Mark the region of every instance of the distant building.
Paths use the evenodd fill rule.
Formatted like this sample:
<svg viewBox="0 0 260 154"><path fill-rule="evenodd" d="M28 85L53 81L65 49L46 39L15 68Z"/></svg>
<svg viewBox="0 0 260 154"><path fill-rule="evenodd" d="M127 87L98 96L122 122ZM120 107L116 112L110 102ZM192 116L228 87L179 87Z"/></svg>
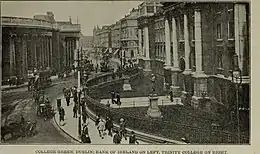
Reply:
<svg viewBox="0 0 260 154"><path fill-rule="evenodd" d="M82 36L79 41L80 47L81 47L85 50L90 49L92 49L94 45L93 40L93 36Z"/></svg>
<svg viewBox="0 0 260 154"><path fill-rule="evenodd" d="M134 7L130 13L120 20L121 24L121 46L124 52L123 51L123 55L126 59L135 58L138 52L138 34L137 25L138 9L134 9Z"/></svg>
<svg viewBox="0 0 260 154"><path fill-rule="evenodd" d="M110 26L102 26L102 28L99 28L99 26L95 26L97 27L94 27L93 32L94 42L94 46L97 50L98 51L104 53L108 52L110 47L112 47L111 38L111 31Z"/></svg>
<svg viewBox="0 0 260 154"><path fill-rule="evenodd" d="M115 57L119 57L119 52L121 45L121 23L122 22L118 21L116 23L111 25L111 39L112 47L112 51Z"/></svg>

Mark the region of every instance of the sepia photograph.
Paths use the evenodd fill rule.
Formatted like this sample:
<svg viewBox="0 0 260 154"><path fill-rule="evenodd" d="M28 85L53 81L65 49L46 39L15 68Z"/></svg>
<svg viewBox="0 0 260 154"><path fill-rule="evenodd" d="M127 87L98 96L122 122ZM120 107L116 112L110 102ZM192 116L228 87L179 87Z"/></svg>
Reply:
<svg viewBox="0 0 260 154"><path fill-rule="evenodd" d="M44 1L3 1L1 13L2 41L1 110L1 144L15 145L20 144L60 144L125 145L251 145L251 139L251 55L251 13L249 1L212 2L180 1Z"/></svg>

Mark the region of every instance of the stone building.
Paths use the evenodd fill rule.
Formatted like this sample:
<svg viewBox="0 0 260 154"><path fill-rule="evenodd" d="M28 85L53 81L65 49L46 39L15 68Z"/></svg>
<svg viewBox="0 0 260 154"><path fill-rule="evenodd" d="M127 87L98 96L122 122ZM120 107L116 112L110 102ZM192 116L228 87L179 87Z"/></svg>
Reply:
<svg viewBox="0 0 260 154"><path fill-rule="evenodd" d="M123 57L126 59L134 58L137 54L138 52L138 36L137 25L138 9L134 9L134 7L129 14L125 15L125 17L120 20L121 26L121 46L124 52L123 53Z"/></svg>
<svg viewBox="0 0 260 154"><path fill-rule="evenodd" d="M56 72L64 71L68 68L71 68L74 63L75 51L78 47L78 43L80 28L80 24L73 24L69 21L70 22L55 22L53 13L49 12L48 11L47 15L35 16L35 18L31 18L13 17L5 16L1 17L2 23L3 50L2 55L3 59L2 64L2 79L5 80L12 76L18 76L26 81L27 77L28 70L42 69L46 68L50 68Z"/></svg>
<svg viewBox="0 0 260 154"><path fill-rule="evenodd" d="M143 65L144 67L145 72L149 72L151 71L150 62L150 49L149 45L153 43L155 42L153 41L151 41L149 35L151 36L153 32L151 29L149 32L148 27L152 25L150 24L153 20L152 18L148 18L154 15L154 13L155 13L160 10L161 4L158 2L153 2L146 1L142 3L138 6L139 13L138 16L138 48L139 54L137 55L140 65Z"/></svg>
<svg viewBox="0 0 260 154"><path fill-rule="evenodd" d="M93 32L94 41L94 45L97 50L97 52L107 53L109 51L109 47L110 49L112 45L111 38L111 30L110 26L102 26L102 28L99 28L99 26L95 26L97 27L94 27Z"/></svg>
<svg viewBox="0 0 260 154"><path fill-rule="evenodd" d="M238 103L241 110L241 115L248 119L249 115L248 111L250 104L249 96L250 74L250 41L249 37L250 31L250 17L249 4L245 3L177 3L163 2L162 10L151 16L147 17L140 17L139 27L143 27L147 26L146 32L141 41L139 50L143 49L144 60L150 58L150 62L146 65L142 64L145 70L151 70L158 75L164 76L165 82L170 84L173 92L176 97L181 97L184 103L212 112L217 112L222 108L231 108ZM235 73L241 69L241 76L239 80L234 80ZM236 84L240 81L239 87L236 90ZM140 35L144 33L140 29ZM236 92L238 89L238 95Z"/></svg>
<svg viewBox="0 0 260 154"><path fill-rule="evenodd" d="M121 45L121 23L122 22L118 21L116 23L111 25L111 38L112 48L113 56L117 58L119 58L120 54L119 56L119 52Z"/></svg>

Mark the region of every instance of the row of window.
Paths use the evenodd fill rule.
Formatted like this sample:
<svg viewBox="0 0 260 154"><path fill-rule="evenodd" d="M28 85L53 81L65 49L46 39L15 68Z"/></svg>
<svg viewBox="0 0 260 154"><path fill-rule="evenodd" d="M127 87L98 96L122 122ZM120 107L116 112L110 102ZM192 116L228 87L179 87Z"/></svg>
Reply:
<svg viewBox="0 0 260 154"><path fill-rule="evenodd" d="M165 42L165 31L163 30L157 30L159 31L155 31L155 42Z"/></svg>
<svg viewBox="0 0 260 154"><path fill-rule="evenodd" d="M122 30L122 38L137 37L138 37L138 29L136 28L130 28L128 29Z"/></svg>
<svg viewBox="0 0 260 154"><path fill-rule="evenodd" d="M155 29L159 29L163 28L164 30L165 24L164 20L162 20L157 22L156 22L154 26L155 26Z"/></svg>

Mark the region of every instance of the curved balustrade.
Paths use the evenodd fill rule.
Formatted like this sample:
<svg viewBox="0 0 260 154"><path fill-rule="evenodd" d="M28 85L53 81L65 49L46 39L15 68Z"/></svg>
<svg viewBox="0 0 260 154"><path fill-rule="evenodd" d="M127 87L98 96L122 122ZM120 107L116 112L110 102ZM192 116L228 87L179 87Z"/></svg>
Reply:
<svg viewBox="0 0 260 154"><path fill-rule="evenodd" d="M137 116L140 114L134 114L134 112L139 112L134 109L130 112L125 112L112 108L110 108L96 100L85 94L88 108L93 111L96 115L100 115L104 117L109 115L113 117L113 119L117 119L124 118L127 122L129 128L135 129L141 132L150 133L155 135L169 138L178 140L189 133L189 140L193 143L236 143L237 139L237 134L235 133L228 132L221 130L216 130L211 127L202 128L183 124L176 121L175 122L159 120L157 119L153 119L143 116ZM119 80L124 78L124 76L129 75L133 77L135 73L140 70L137 68L133 68L130 70L126 70L121 72L115 73L110 73L104 74L92 79L88 80L88 85L95 90L95 88L100 88L100 85L106 85L106 83ZM249 136L246 134L241 134L241 143L249 143ZM191 120L194 118L187 117L186 120Z"/></svg>

